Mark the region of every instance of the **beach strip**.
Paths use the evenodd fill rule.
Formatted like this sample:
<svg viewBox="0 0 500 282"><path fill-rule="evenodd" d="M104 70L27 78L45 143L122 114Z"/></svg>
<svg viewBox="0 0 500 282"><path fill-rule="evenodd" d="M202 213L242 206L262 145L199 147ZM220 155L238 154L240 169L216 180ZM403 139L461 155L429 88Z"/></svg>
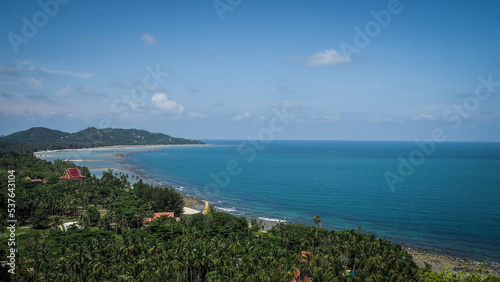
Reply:
<svg viewBox="0 0 500 282"><path fill-rule="evenodd" d="M185 215L189 215L199 213L201 212L192 208L186 207L184 207L183 210L183 214Z"/></svg>
<svg viewBox="0 0 500 282"><path fill-rule="evenodd" d="M33 153L36 155L42 155L47 153L58 152L84 151L99 151L104 150L127 149L142 149L147 151L150 150L165 148L171 147L175 147L206 146L212 146L209 144L174 144L172 145L121 145L107 146L87 148L69 149L46 150L40 151Z"/></svg>

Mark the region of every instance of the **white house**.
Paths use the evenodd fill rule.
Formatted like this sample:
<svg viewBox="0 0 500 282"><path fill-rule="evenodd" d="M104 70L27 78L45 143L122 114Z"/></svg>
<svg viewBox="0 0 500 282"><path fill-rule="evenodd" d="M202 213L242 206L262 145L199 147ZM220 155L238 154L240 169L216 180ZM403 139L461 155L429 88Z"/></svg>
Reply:
<svg viewBox="0 0 500 282"><path fill-rule="evenodd" d="M60 229L63 231L65 231L73 225L77 227L78 229L82 229L82 227L77 223L79 222L67 222L60 225Z"/></svg>

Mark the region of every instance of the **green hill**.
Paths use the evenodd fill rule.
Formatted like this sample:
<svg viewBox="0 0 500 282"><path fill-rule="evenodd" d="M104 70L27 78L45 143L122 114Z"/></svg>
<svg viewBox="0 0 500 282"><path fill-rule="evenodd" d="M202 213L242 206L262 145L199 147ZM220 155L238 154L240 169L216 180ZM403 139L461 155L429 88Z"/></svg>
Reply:
<svg viewBox="0 0 500 282"><path fill-rule="evenodd" d="M117 129L113 128L99 129L91 127L75 133L69 133L42 127L35 127L27 130L14 133L0 138L0 142L5 143L30 145L35 147L49 149L70 149L120 145L163 145L186 144L203 144L203 142L187 139L174 137L161 133L152 133L144 130L132 129Z"/></svg>
<svg viewBox="0 0 500 282"><path fill-rule="evenodd" d="M50 144L60 142L64 138L70 134L68 133L57 130L54 130L42 127L35 127L30 129L22 131L17 132L0 138L0 141L13 143L20 144Z"/></svg>

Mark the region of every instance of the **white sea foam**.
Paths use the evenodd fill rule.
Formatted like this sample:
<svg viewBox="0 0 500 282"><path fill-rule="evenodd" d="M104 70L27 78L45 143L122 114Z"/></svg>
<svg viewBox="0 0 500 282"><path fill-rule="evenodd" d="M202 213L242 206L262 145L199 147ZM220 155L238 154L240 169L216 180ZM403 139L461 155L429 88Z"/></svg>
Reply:
<svg viewBox="0 0 500 282"><path fill-rule="evenodd" d="M286 220L278 219L263 217L257 217L260 219L267 221L282 223L286 223L287 222Z"/></svg>
<svg viewBox="0 0 500 282"><path fill-rule="evenodd" d="M236 207L228 208L216 207L216 209L221 210L227 212L233 212L238 211L234 208Z"/></svg>

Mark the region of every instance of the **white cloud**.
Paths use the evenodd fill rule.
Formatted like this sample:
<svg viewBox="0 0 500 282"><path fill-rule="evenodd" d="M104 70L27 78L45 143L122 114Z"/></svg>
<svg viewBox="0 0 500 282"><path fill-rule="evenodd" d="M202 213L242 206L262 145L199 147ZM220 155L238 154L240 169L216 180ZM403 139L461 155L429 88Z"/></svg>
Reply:
<svg viewBox="0 0 500 282"><path fill-rule="evenodd" d="M160 110L164 113L169 114L176 114L181 115L184 111L184 106L172 100L169 100L168 96L164 93L155 93L153 96L151 101L153 106L154 106Z"/></svg>
<svg viewBox="0 0 500 282"><path fill-rule="evenodd" d="M88 73L82 73L69 71L63 70L52 70L44 68L42 68L30 67L30 70L35 71L40 71L44 72L48 74L54 74L72 77L83 79L87 79L92 77L96 74Z"/></svg>
<svg viewBox="0 0 500 282"><path fill-rule="evenodd" d="M267 116L263 115L259 117L260 122L261 121L263 121L267 120Z"/></svg>
<svg viewBox="0 0 500 282"><path fill-rule="evenodd" d="M340 121L341 119L341 117L337 116L323 115L319 116L324 120L328 122L335 121Z"/></svg>
<svg viewBox="0 0 500 282"><path fill-rule="evenodd" d="M48 76L52 74L65 76L78 78L83 79L87 79L92 77L96 74L89 73L73 72L74 71L62 70L50 69L42 67L31 65L29 61L20 62L16 65L11 65L7 63L4 63L2 68L0 68L0 73L10 76L33 76L37 77L42 76Z"/></svg>
<svg viewBox="0 0 500 282"><path fill-rule="evenodd" d="M288 100L284 100L280 105L282 108L291 109L300 110L304 109L304 107L293 103Z"/></svg>
<svg viewBox="0 0 500 282"><path fill-rule="evenodd" d="M244 112L246 113L242 113L234 116L233 119L235 121L241 121L241 120L250 118L250 116L251 116L249 112Z"/></svg>
<svg viewBox="0 0 500 282"><path fill-rule="evenodd" d="M138 111L147 109L146 108L146 103L142 101L131 100L128 104L133 111Z"/></svg>
<svg viewBox="0 0 500 282"><path fill-rule="evenodd" d="M333 65L350 63L351 61L350 57L340 53L333 49L328 49L321 52L319 52L312 55L306 60L308 65L312 66Z"/></svg>
<svg viewBox="0 0 500 282"><path fill-rule="evenodd" d="M317 122L323 122L327 123L334 122L342 121L344 119L339 116L325 115L313 115L309 117L309 120Z"/></svg>
<svg viewBox="0 0 500 282"><path fill-rule="evenodd" d="M434 120L433 115L429 114L431 115L424 114L420 114L416 116L414 116L413 115L412 120Z"/></svg>
<svg viewBox="0 0 500 282"><path fill-rule="evenodd" d="M43 79L41 78L28 77L24 79L24 80L28 86L39 87L41 87Z"/></svg>
<svg viewBox="0 0 500 282"><path fill-rule="evenodd" d="M3 62L3 66L1 67L0 68L0 73L4 74L5 75L14 77L19 76L20 76L20 74L16 66L8 64L9 63Z"/></svg>
<svg viewBox="0 0 500 282"><path fill-rule="evenodd" d="M144 33L146 34L142 34L141 39L141 40L145 41L148 45L155 46L157 45L157 42L155 36L154 36L150 34Z"/></svg>

